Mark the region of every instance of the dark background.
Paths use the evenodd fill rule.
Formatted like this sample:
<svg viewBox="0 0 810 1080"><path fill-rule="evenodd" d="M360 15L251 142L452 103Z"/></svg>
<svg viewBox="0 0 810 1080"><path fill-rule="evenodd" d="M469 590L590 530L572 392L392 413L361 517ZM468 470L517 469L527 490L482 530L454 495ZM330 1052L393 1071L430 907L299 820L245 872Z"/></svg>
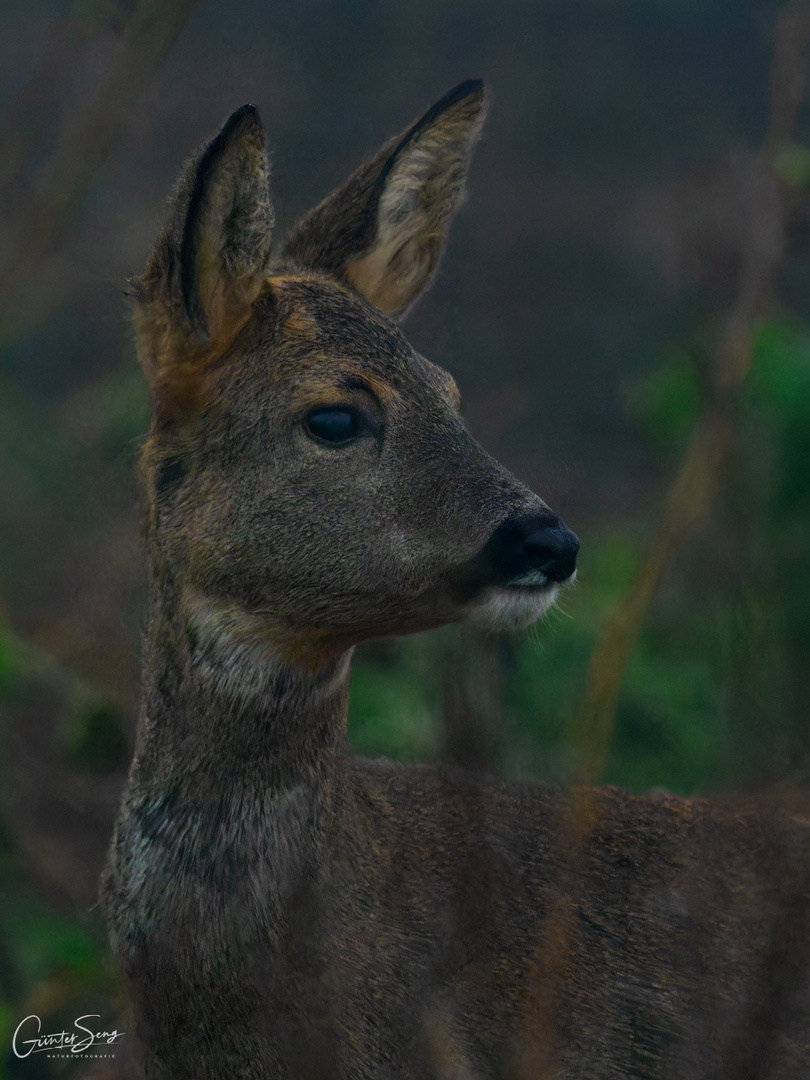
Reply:
<svg viewBox="0 0 810 1080"><path fill-rule="evenodd" d="M594 644L643 563L664 498L693 432L712 403L712 375L741 287L741 264L771 226L762 184L776 183L787 252L745 328L753 348L753 368L734 397L732 442L718 484L681 550L673 551L623 675L623 691L594 780L715 794L806 781L810 584L806 556L810 501L810 259L804 207L810 115L799 107L793 143L761 181L769 122L777 3L712 0L542 0L538 2L267 2L198 0L151 78L144 74L105 139L90 123L100 85L119 65L140 6L123 0L7 0L0 8L0 687L3 798L0 807L0 1057L9 1077L62 1075L61 1062L17 1062L7 1055L10 1032L27 1013L72 1018L79 1004L112 1017L115 983L91 905L133 739L144 584L134 467L149 410L133 347L123 283L145 263L183 159L244 101L259 105L273 156L277 235L369 154L462 79L483 76L492 91L491 111L438 282L407 320L415 346L457 377L470 427L485 445L562 514L583 540L579 583L540 630L506 644L451 634L369 646L357 657L350 734L362 752L422 759L467 755L509 774L566 781L578 765L576 722ZM475 747L457 739L443 667L452 668Z"/></svg>

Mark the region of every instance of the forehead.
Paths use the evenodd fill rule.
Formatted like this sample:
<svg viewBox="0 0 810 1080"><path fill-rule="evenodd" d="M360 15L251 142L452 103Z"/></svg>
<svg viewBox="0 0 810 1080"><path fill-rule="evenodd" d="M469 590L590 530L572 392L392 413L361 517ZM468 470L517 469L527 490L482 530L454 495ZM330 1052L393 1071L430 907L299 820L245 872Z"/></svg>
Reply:
<svg viewBox="0 0 810 1080"><path fill-rule="evenodd" d="M295 371L300 379L308 372L314 377L365 381L375 390L409 397L438 394L457 405L458 391L451 376L418 354L395 324L356 294L331 280L308 276L279 275L268 279L267 287L273 298L275 331L274 340L275 362L288 372Z"/></svg>

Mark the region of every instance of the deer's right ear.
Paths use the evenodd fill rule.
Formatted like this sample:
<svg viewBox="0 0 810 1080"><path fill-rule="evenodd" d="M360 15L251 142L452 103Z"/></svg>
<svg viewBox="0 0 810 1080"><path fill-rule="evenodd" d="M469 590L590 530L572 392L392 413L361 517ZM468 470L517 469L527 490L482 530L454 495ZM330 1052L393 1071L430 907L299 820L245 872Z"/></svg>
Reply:
<svg viewBox="0 0 810 1080"><path fill-rule="evenodd" d="M243 326L267 276L274 219L269 190L269 168L262 125L255 107L247 104L233 114L203 152L190 161L178 185L172 218L156 245L143 276L133 282L139 354L156 396L171 397L172 381L185 382L205 357L221 354Z"/></svg>

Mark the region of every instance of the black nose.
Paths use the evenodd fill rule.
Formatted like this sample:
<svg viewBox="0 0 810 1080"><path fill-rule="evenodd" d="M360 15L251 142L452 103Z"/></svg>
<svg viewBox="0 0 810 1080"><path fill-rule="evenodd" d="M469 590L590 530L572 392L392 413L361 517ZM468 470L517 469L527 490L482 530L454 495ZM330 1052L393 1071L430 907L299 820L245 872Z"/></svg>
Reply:
<svg viewBox="0 0 810 1080"><path fill-rule="evenodd" d="M579 546L578 537L560 522L559 527L549 527L541 528L531 534L524 540L523 547L527 557L533 568L541 571L550 581L561 582L568 580L575 571Z"/></svg>
<svg viewBox="0 0 810 1080"><path fill-rule="evenodd" d="M579 544L578 539L555 514L549 511L540 515L508 519L498 527L478 554L456 572L455 577L460 598L469 599L486 587L531 585L538 584L528 576L540 571L548 582L560 583L569 579L575 571Z"/></svg>

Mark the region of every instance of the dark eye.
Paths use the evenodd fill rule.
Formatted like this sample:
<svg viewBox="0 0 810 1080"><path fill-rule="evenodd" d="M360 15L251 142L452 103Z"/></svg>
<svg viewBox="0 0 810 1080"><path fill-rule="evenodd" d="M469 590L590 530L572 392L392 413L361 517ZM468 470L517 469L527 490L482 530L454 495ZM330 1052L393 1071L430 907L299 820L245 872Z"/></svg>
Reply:
<svg viewBox="0 0 810 1080"><path fill-rule="evenodd" d="M345 445L354 441L364 433L363 415L356 410L343 406L327 406L314 409L306 417L305 426L308 433L318 441L333 446Z"/></svg>

